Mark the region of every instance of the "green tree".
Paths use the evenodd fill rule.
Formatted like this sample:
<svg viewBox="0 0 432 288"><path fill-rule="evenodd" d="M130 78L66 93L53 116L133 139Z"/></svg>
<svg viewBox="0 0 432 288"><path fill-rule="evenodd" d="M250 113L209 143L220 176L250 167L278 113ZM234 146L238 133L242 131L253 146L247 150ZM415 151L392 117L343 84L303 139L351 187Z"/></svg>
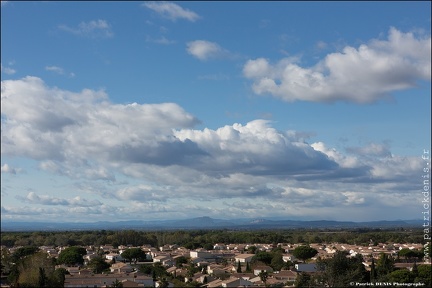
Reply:
<svg viewBox="0 0 432 288"><path fill-rule="evenodd" d="M388 280L392 282L405 283L412 283L414 279L414 278L411 272L406 269L399 269L401 270L396 270L392 272L388 275Z"/></svg>
<svg viewBox="0 0 432 288"><path fill-rule="evenodd" d="M27 246L25 247L21 247L17 249L16 250L11 256L11 260L16 263L17 262L21 259L25 258L27 256L32 255L39 251L39 248L37 247L31 246Z"/></svg>
<svg viewBox="0 0 432 288"><path fill-rule="evenodd" d="M372 258L371 268L370 275L370 282L373 283L376 281L377 275L376 271L375 262L374 258Z"/></svg>
<svg viewBox="0 0 432 288"><path fill-rule="evenodd" d="M321 260L317 261L318 270L322 272L322 277L321 281L324 286L333 287L349 287L352 281L361 282L365 282L367 279L367 272L364 267L363 260L361 256L353 257L348 257L347 253L343 251L337 251L333 257L329 259Z"/></svg>
<svg viewBox="0 0 432 288"><path fill-rule="evenodd" d="M318 252L317 250L308 246L302 245L304 246L299 246L294 249L292 253L295 257L299 259L304 261L311 258L315 256Z"/></svg>
<svg viewBox="0 0 432 288"><path fill-rule="evenodd" d="M241 273L242 272L241 268L241 264L239 260L238 262L237 269L237 273Z"/></svg>
<svg viewBox="0 0 432 288"><path fill-rule="evenodd" d="M52 287L64 287L65 275L69 274L69 272L64 268L59 268L54 271L54 273L50 276L49 280L51 284L52 282Z"/></svg>
<svg viewBox="0 0 432 288"><path fill-rule="evenodd" d="M376 272L377 270L377 276L378 280L387 280L387 275L391 273L394 269L394 261L391 257L384 253L381 253L377 263Z"/></svg>
<svg viewBox="0 0 432 288"><path fill-rule="evenodd" d="M285 262L283 261L283 257L281 252L279 251L275 251L277 252L272 252L273 256L270 265L275 271L279 271L285 266Z"/></svg>
<svg viewBox="0 0 432 288"><path fill-rule="evenodd" d="M255 246L249 246L247 250L248 253L255 254L257 250L257 247Z"/></svg>
<svg viewBox="0 0 432 288"><path fill-rule="evenodd" d="M432 284L432 280L431 265L423 264L417 266L417 275L414 280L415 283L425 283L425 287L431 287Z"/></svg>
<svg viewBox="0 0 432 288"><path fill-rule="evenodd" d="M84 262L83 256L87 254L86 249L81 247L73 246L67 248L61 252L58 258L58 263L62 264L71 265L83 264Z"/></svg>
<svg viewBox="0 0 432 288"><path fill-rule="evenodd" d="M249 273L253 271L251 270L249 262L246 262L246 271L244 272Z"/></svg>
<svg viewBox="0 0 432 288"><path fill-rule="evenodd" d="M184 256L181 256L177 257L175 261L176 261L176 267L178 268L182 266L182 264L186 264L188 263L188 259Z"/></svg>
<svg viewBox="0 0 432 288"><path fill-rule="evenodd" d="M92 269L93 273L99 274L108 269L111 266L100 256L98 256L90 260L87 266Z"/></svg>
<svg viewBox="0 0 432 288"><path fill-rule="evenodd" d="M265 286L267 286L266 284L268 277L269 276L267 271L262 271L257 275L259 276L261 281L263 282Z"/></svg>
<svg viewBox="0 0 432 288"><path fill-rule="evenodd" d="M257 253L256 254L252 259L252 263L253 261L254 263L258 261L265 263L267 265L269 265L271 263L273 256L271 253L263 251L261 251Z"/></svg>
<svg viewBox="0 0 432 288"><path fill-rule="evenodd" d="M296 288L297 287L312 287L314 286L312 282L313 282L310 275L307 273L301 272L303 273L299 273L294 284Z"/></svg>
<svg viewBox="0 0 432 288"><path fill-rule="evenodd" d="M54 271L55 267L54 259L49 257L47 253L43 252L39 252L32 255L26 257L17 263L17 267L19 271L19 275L17 281L20 287L26 286L41 287L53 287L52 283L48 281L47 275L51 275Z"/></svg>
<svg viewBox="0 0 432 288"><path fill-rule="evenodd" d="M137 261L142 260L146 258L146 255L144 251L143 251L139 248L129 248L131 249L127 249L122 253L121 254L122 257L130 262L131 265L132 261L136 262L135 263L135 265Z"/></svg>
<svg viewBox="0 0 432 288"><path fill-rule="evenodd" d="M39 267L39 272L38 283L38 287L44 287L46 286L46 282L47 278L45 274L45 269L43 267Z"/></svg>

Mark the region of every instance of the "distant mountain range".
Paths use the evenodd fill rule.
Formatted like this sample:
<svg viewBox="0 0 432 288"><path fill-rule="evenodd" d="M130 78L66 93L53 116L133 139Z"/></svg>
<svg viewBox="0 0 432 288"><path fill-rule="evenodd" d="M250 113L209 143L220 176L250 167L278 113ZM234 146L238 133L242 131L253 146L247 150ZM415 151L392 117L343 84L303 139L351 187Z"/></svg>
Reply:
<svg viewBox="0 0 432 288"><path fill-rule="evenodd" d="M423 221L419 220L372 221L368 222L335 221L321 220L310 221L294 220L279 220L257 219L236 219L226 220L207 217L200 217L191 219L177 220L143 221L138 220L113 222L103 221L88 223L79 223L67 222L63 223L45 222L21 222L1 221L1 231L49 231L94 230L164 230L187 229L225 229L246 230L269 229L320 229L377 228L412 227L422 228Z"/></svg>

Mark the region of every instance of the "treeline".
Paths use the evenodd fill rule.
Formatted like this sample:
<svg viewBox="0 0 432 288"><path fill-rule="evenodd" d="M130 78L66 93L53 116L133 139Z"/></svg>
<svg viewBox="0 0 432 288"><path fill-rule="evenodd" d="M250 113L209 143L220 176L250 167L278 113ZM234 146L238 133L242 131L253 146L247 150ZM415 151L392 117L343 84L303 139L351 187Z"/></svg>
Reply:
<svg viewBox="0 0 432 288"><path fill-rule="evenodd" d="M138 231L134 230L114 231L101 230L93 231L32 232L1 232L1 244L7 247L20 246L78 246L93 245L98 246L108 244L116 246L121 245L128 245L139 246L145 244L157 247L167 244L176 244L191 249L202 247L211 250L214 243L293 243L341 243L361 245L367 245L371 243L418 243L423 243L423 229L409 229L400 228L387 230L371 229L356 229L339 231L325 230L309 230L305 229L287 230L238 231L226 230L193 230L171 231Z"/></svg>

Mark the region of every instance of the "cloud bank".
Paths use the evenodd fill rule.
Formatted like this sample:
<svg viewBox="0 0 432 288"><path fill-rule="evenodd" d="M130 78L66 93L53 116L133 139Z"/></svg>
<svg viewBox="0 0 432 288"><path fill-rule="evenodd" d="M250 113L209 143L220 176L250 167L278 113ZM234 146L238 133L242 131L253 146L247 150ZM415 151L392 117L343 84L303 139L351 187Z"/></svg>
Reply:
<svg viewBox="0 0 432 288"><path fill-rule="evenodd" d="M243 68L243 75L253 81L252 88L256 94L268 94L285 101L297 101L328 102L343 101L359 103L368 103L377 101L386 97L392 92L414 87L421 80L431 81L431 38L418 36L413 33L404 33L392 27L389 32L387 40L381 40L375 39L366 44L362 44L357 48L346 46L343 51L329 54L322 60L312 67L301 67L297 61L289 58L283 59L274 64L263 58L252 59L247 61Z"/></svg>
<svg viewBox="0 0 432 288"><path fill-rule="evenodd" d="M48 86L38 77L28 76L18 80L4 80L1 84L1 156L27 158L37 162L41 171L62 176L75 182L75 188L69 199L50 195L46 192L15 195L20 202L35 205L20 209L64 217L70 213L88 213L97 217L113 216L122 219L136 218L136 214L149 213L154 217L185 217L195 213L218 217L222 214L233 217L259 217L271 211L274 216L331 215L359 205L373 211L382 211L376 207L388 206L388 197L398 197L395 206L413 202L413 192L416 186L415 177L421 169L421 159L393 155L389 146L382 143L371 143L363 147L347 147L347 153L329 147L322 141L306 143L301 131L280 131L272 127L272 122L260 119L253 120L244 124L236 123L215 129L193 129L200 121L175 103L146 104L113 104L105 92L86 89L74 92ZM2 207L2 217L17 217L19 209L15 206ZM12 168L4 163L1 172L12 173ZM379 217L370 212L370 217Z"/></svg>

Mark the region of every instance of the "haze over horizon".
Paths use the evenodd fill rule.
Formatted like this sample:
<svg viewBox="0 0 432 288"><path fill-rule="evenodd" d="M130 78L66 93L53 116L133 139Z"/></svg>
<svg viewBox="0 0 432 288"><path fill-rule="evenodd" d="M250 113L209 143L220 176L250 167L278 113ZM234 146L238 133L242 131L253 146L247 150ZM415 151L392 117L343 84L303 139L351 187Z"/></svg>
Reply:
<svg viewBox="0 0 432 288"><path fill-rule="evenodd" d="M9 221L93 222L105 221L183 219L206 216L221 219L250 218L312 220L362 221L423 219L423 169L431 163L422 159L424 149L430 150L431 124L431 2L423 2L58 2L23 2L1 1L1 219Z"/></svg>

